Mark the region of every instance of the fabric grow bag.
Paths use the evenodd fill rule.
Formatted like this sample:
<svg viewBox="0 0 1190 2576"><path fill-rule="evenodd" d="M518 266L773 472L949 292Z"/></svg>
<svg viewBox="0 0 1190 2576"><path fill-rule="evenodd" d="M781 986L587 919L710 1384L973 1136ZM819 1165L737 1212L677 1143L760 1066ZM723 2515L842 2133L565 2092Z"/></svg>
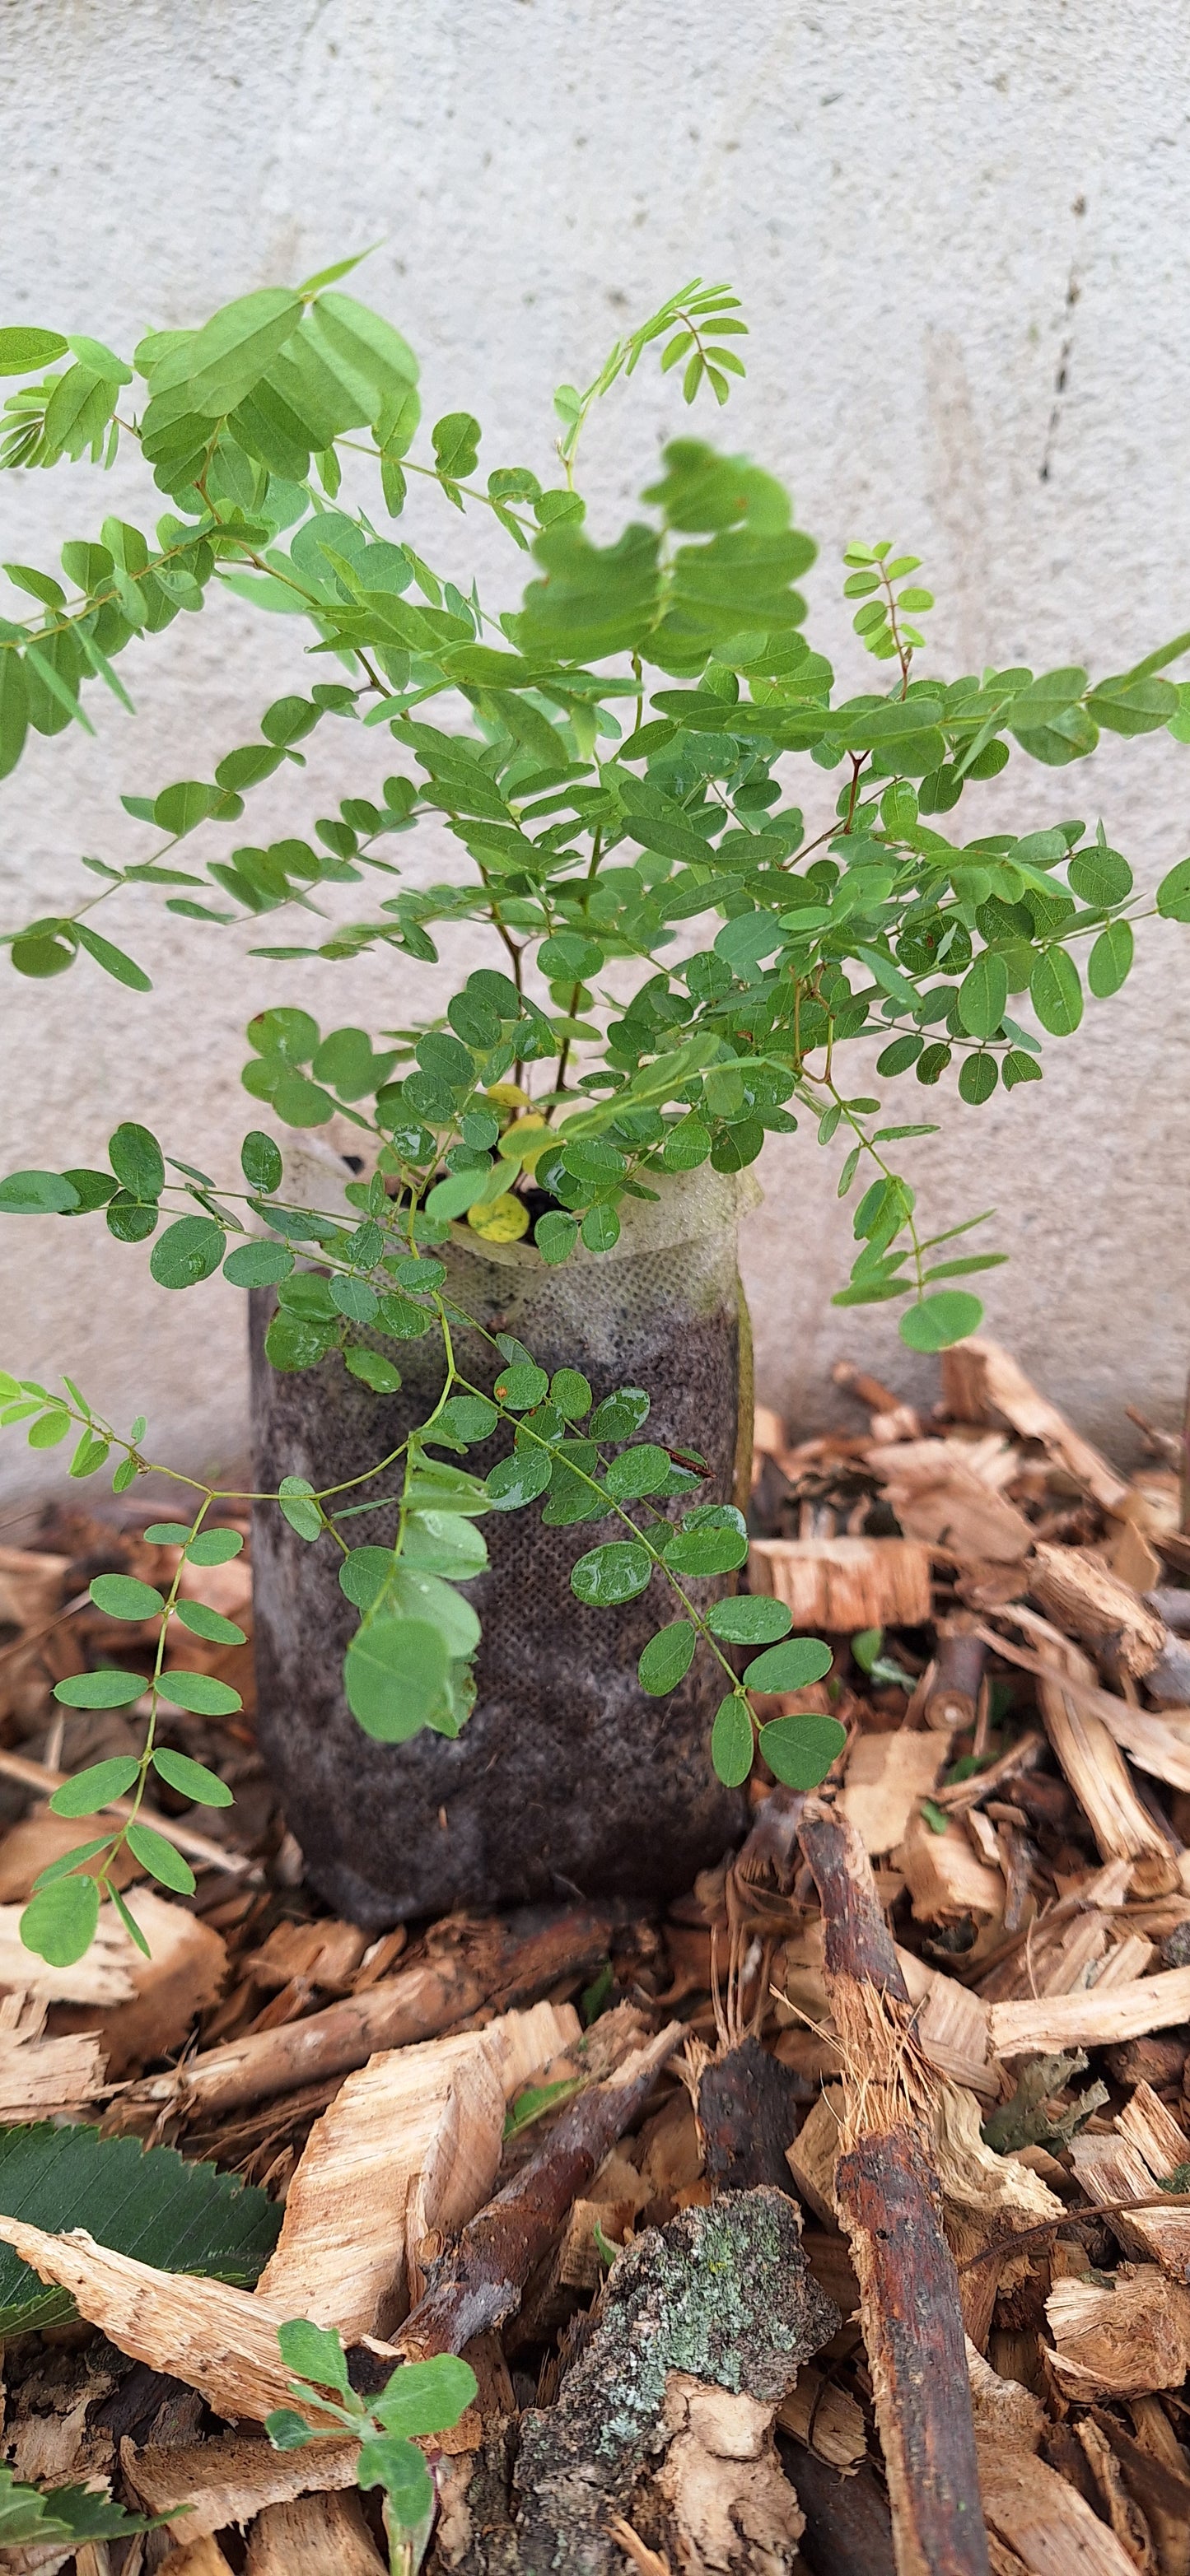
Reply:
<svg viewBox="0 0 1190 2576"><path fill-rule="evenodd" d="M709 1731L725 1683L705 1648L678 1689L658 1700L644 1694L635 1676L640 1649L677 1608L660 1575L637 1601L608 1611L582 1607L569 1587L576 1557L624 1528L613 1520L546 1529L534 1504L483 1518L491 1568L465 1588L483 1623L475 1710L456 1741L425 1730L404 1745L382 1745L364 1735L345 1704L341 1665L358 1617L338 1586L339 1553L328 1540L306 1545L271 1506L258 1506L254 1534L254 1606L260 1741L314 1884L345 1917L375 1928L442 1910L614 1894L663 1897L679 1891L740 1832L745 1800L713 1777ZM750 1339L735 1250L740 1202L756 1185L706 1171L664 1187L659 1204L630 1202L617 1248L551 1269L526 1244L485 1245L460 1225L445 1248L450 1297L488 1329L513 1333L546 1369L581 1367L599 1399L623 1384L646 1388L652 1405L643 1436L701 1452L713 1473L695 1500L732 1500L751 1439ZM286 1474L324 1489L386 1455L431 1409L442 1383L441 1337L386 1346L403 1370L401 1391L378 1398L345 1371L337 1353L303 1374L277 1374L263 1356L272 1292L252 1294L252 1381L257 1484L274 1490ZM490 1389L500 1363L476 1334L459 1334L459 1364L472 1382ZM391 1544L396 1512L385 1509L344 1525L351 1544ZM467 1469L483 1475L510 1444L506 1431L467 1454ZM727 1587L711 1580L688 1587L704 1603Z"/></svg>

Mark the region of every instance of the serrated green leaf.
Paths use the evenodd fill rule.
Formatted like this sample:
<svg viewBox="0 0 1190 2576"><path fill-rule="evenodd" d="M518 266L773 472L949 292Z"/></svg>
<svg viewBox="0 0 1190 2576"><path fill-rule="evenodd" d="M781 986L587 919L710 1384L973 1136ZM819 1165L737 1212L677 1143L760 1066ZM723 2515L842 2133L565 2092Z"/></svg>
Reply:
<svg viewBox="0 0 1190 2576"><path fill-rule="evenodd" d="M158 2528L168 2518L130 2515L106 2493L78 2484L44 2490L18 2482L13 2468L0 2465L0 2552L6 2555L20 2545L37 2549L39 2565L43 2546L63 2543L80 2548L88 2542L102 2543Z"/></svg>
<svg viewBox="0 0 1190 2576"><path fill-rule="evenodd" d="M334 2389L345 2395L350 2391L350 2380L341 2338L335 2329L321 2328L305 2319L298 2319L279 2326L278 2340L283 2360L292 2373L320 2388Z"/></svg>
<svg viewBox="0 0 1190 2576"><path fill-rule="evenodd" d="M103 2138L95 2127L40 2124L0 2130L0 2211L54 2233L80 2226L103 2245L167 2272L189 2272L251 2288L277 2242L282 2212L264 2193L207 2164L185 2160L171 2147L144 2148L134 2138ZM54 2285L44 2285L8 2246L0 2246L0 2332L5 2336L59 2324L75 2312L70 2294Z"/></svg>

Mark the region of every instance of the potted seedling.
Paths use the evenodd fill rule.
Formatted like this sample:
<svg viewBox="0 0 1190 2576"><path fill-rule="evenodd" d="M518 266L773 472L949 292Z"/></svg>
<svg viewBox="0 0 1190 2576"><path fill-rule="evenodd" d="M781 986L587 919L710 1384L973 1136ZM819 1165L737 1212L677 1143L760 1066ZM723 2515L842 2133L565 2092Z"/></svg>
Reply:
<svg viewBox="0 0 1190 2576"><path fill-rule="evenodd" d="M947 680L929 672L918 561L883 542L848 547L843 591L874 665L867 690L840 692L796 586L816 552L769 471L681 435L645 474L642 514L606 546L586 529L578 453L592 410L654 350L687 397L727 401L745 327L730 291L695 280L616 346L586 388L560 387L537 465L479 469L480 420L455 410L420 438L416 362L402 337L341 285L350 262L296 287L247 294L192 331L151 332L126 360L95 339L22 328L0 333L0 362L13 376L2 460L22 470L137 447L162 515L64 544L59 575L17 564L0 641L0 765L14 768L26 733L86 725L125 648L229 590L308 636L309 688L277 698L212 773L123 800L144 841L122 868L96 861L78 907L10 934L11 964L27 977L97 969L137 992L149 979L108 931L133 888L193 922L215 970L226 925L250 917L281 990L250 1024L241 1170L207 1173L201 1136L157 1140L149 1108L129 1099L105 1167L15 1174L0 1186L0 1207L99 1223L171 1293L215 1277L250 1299L257 1457L255 1575L262 1741L316 1885L359 1922L574 1892L671 1892L731 1836L757 1748L778 1780L813 1786L842 1741L830 1716L760 1713L829 1669L822 1643L790 1636L783 1606L733 1590L747 1554L740 1469L752 1408L735 1228L766 1133L800 1130L838 1151L858 1249L838 1304L899 1300L909 1347L936 1352L978 1324L976 1213L924 1239L904 1161L953 1087L963 1114L1042 1075L1042 1033L1062 1039L1127 979L1138 911L1130 865L1093 822L998 832L970 788L1028 764L1071 765L1108 732L1190 737L1190 691L1165 678L1187 635L1120 675L989 669ZM70 1781L73 1812L146 1788L154 1768L197 1799L221 1793L161 1740L168 1707L207 1708L225 1685L163 1665L169 1623L204 1612L174 1589L148 1603L162 1636L143 1753ZM2 1412L42 1447L77 1432L73 1475L115 1458L119 1492L147 1465L142 1424L121 1435L83 1400L12 1376ZM334 738L348 793L302 837L251 839L252 798L318 728ZM391 1024L319 1026L301 1001L303 960L396 951ZM88 1937L96 1885L68 1865L34 1897L25 1938L59 1951ZM164 1526L200 1565L237 1544L215 1489L181 1476L186 1515ZM511 606L478 595L457 520L482 509L508 539ZM490 957L411 1023L417 976L481 923ZM99 1672L58 1686L68 1706L138 1700L145 1675ZM383 789L350 792L362 727L392 741ZM101 1883L124 1833L168 1877L152 1826L96 1824ZM409 493L438 497L430 564L400 532ZM1156 913L1190 920L1190 860L1158 886Z"/></svg>

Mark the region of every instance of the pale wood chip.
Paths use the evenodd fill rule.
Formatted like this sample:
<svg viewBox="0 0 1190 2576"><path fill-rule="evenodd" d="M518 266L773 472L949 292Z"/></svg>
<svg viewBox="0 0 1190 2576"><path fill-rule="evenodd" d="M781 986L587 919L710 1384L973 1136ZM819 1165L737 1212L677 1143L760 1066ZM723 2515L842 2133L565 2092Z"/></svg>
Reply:
<svg viewBox="0 0 1190 2576"><path fill-rule="evenodd" d="M147 2446L139 2450L126 2438L121 2445L121 2468L143 2511L172 2517L170 2527L185 2546L217 2531L246 2525L268 2506L289 2501L310 2491L333 2491L354 2487L359 2444L349 2440L320 2442L290 2453L275 2452L264 2437L232 2432L188 2446Z"/></svg>
<svg viewBox="0 0 1190 2576"><path fill-rule="evenodd" d="M931 1616L930 1567L928 1551L904 1538L825 1537L795 1540L761 1539L752 1541L749 1557L749 1583L751 1591L775 1596L791 1610L794 1629L823 1629L852 1633L870 1627L923 1625Z"/></svg>
<svg viewBox="0 0 1190 2576"><path fill-rule="evenodd" d="M1180 1968L1108 1988L992 2004L990 2008L990 2042L993 2055L1003 2058L1103 2046L1190 2020L1190 1968Z"/></svg>

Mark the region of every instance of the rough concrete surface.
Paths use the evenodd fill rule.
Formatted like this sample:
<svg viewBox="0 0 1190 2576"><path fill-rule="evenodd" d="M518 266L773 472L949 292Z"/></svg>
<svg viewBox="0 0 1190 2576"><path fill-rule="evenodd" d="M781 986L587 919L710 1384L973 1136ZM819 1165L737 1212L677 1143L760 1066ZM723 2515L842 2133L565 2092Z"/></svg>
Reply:
<svg viewBox="0 0 1190 2576"><path fill-rule="evenodd" d="M737 283L754 327L749 376L718 433L786 473L823 552L808 584L816 636L857 684L865 670L838 596L840 547L855 534L912 544L940 601L930 629L948 667L1079 661L1112 672L1190 624L1190 345L1180 317L1190 200L1186 107L1190 21L1178 0L1138 13L1094 1L758 0L742 15L696 0L490 0L478 11L430 0L147 0L97 11L78 0L9 0L0 12L0 279L4 319L95 331L118 346L379 239L358 287L408 333L423 360L427 416L468 404L485 422L484 461L549 465L552 384L593 372L610 337L696 270ZM927 1211L944 1223L994 1203L1012 1266L989 1275L988 1321L1085 1427L1122 1452L1125 1400L1171 1421L1190 1350L1185 1267L1186 945L1169 926L1149 924L1126 999L1090 1007L1078 1037L1048 1050L1046 1083L974 1112L945 1097L943 1138L912 1150ZM49 986L4 976L1 1167L95 1159L118 1118L146 1114L171 1153L228 1173L246 1123L240 1030L253 1009L283 1000L382 1029L423 1008L447 978L386 961L282 966L249 955L259 932L188 925L126 895L103 918L154 974L154 996L127 995L85 963ZM78 854L148 854L117 798L209 770L281 688L308 678L295 631L228 598L123 657L139 721L103 701L96 738L36 739L4 793L0 928L75 897ZM151 1287L146 1248L114 1246L89 1223L8 1219L0 1236L5 1361L42 1375L64 1367L120 1419L146 1410L155 1455L214 1468L244 1453L244 1307L217 1279L180 1300ZM834 1203L835 1162L800 1134L765 1155L766 1205L744 1231L762 1394L803 1426L822 1418L830 1360L842 1350L919 1389L932 1373L901 1350L887 1309L834 1313L828 1295L846 1275L849 1216ZM1110 839L1151 879L1186 852L1190 754L1160 735L1057 774L1015 758L1005 809L1019 826L1102 811ZM115 505L154 515L131 461L110 477L69 467L4 483L2 556L45 563ZM681 412L674 383L645 368L594 423L586 450L596 526L612 533ZM385 774L384 746L342 732L253 798L253 837L271 837ZM432 492L411 506L410 535L445 567L514 599L520 560ZM10 1436L0 1491L39 1489L60 1457L31 1455ZM441 865L427 833L418 869Z"/></svg>

